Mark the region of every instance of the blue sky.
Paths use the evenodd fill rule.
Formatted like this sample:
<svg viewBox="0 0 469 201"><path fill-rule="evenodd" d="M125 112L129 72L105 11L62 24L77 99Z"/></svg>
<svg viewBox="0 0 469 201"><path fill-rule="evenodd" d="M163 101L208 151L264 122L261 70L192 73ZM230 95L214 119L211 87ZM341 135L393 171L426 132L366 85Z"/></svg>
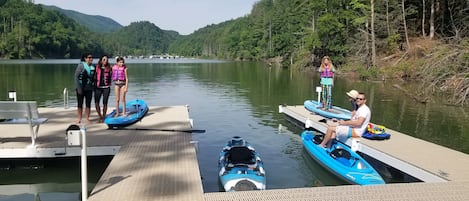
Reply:
<svg viewBox="0 0 469 201"><path fill-rule="evenodd" d="M99 15L111 18L124 26L128 26L131 22L142 21L149 21L164 30L173 30L185 35L192 33L196 30L211 24L218 24L218 23L244 16L250 13L254 3L260 0L152 0L92 0L35 0L35 4L53 5L63 9L72 10L91 15Z"/></svg>

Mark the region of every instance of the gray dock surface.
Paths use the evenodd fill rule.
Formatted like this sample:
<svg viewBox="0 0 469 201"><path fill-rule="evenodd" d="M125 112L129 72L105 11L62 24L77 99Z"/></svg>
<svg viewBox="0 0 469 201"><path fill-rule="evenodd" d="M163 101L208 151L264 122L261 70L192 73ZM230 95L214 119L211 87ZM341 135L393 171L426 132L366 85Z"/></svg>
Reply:
<svg viewBox="0 0 469 201"><path fill-rule="evenodd" d="M275 189L260 191L203 193L201 178L194 145L190 143L192 134L184 131L192 130L186 106L171 106L169 107L150 107L150 111L144 119L125 130L108 130L106 124L98 124L95 116L91 117L93 122L87 126L88 154L97 155L105 153L115 155L108 167L90 194L89 201L115 201L175 200L188 201L269 200L394 200L469 200L469 175L467 154L461 153L390 130L392 136L390 141L378 141L360 140L365 146L380 150L397 158L401 158L413 166L423 169L444 182L390 184L374 186L347 185L343 186L311 187L288 189ZM71 147L64 154L65 129L75 121L76 109L40 108L40 116L49 118L48 122L40 126L37 147L28 147L31 143L28 126L22 125L0 125L0 158L36 156L40 157L60 157L75 156L79 154L79 149ZM299 121L311 120L316 122L321 118L308 112L299 106L286 106L282 109L288 108L296 114ZM422 149L429 149L440 153L430 154ZM318 129L325 129L325 125L319 125Z"/></svg>
<svg viewBox="0 0 469 201"><path fill-rule="evenodd" d="M422 177L424 181L428 178L428 182L451 181L469 181L469 155L458 151L454 150L432 143L386 128L386 131L391 134L391 140L370 140L363 138L360 139L364 153L384 162L398 169L402 166L400 170L417 177ZM279 106L279 111L303 123L309 122L316 129L322 132L326 132L327 124L318 121L324 118L305 109L303 105L297 106ZM420 169L429 174L418 172L414 173L409 171L418 171L415 169L410 169L413 167ZM383 161L383 158L391 158L394 160ZM374 154L379 157L373 157Z"/></svg>

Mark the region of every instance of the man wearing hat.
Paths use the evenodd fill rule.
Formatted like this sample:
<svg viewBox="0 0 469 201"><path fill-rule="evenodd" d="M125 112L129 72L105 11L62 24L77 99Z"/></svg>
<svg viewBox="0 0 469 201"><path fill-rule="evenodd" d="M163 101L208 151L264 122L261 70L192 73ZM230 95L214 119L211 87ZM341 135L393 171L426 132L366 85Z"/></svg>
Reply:
<svg viewBox="0 0 469 201"><path fill-rule="evenodd" d="M351 101L352 109L352 116L354 116L356 111L358 108L358 106L356 102L356 99L359 93L355 90L350 90L352 91L346 92L346 94L349 98L350 103Z"/></svg>
<svg viewBox="0 0 469 201"><path fill-rule="evenodd" d="M366 130L371 118L371 112L369 108L366 104L366 97L364 93L359 93L356 97L356 102L359 107L358 108L355 115L353 115L351 119L346 121L341 119L336 127L332 125L327 128L326 134L323 140L319 146L326 147L324 148L329 148L333 139L337 137L342 139L352 137L360 137Z"/></svg>

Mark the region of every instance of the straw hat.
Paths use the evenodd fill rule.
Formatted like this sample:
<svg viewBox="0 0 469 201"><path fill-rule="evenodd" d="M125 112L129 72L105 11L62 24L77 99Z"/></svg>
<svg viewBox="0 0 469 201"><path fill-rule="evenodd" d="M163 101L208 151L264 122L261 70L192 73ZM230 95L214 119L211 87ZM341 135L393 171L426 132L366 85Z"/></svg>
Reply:
<svg viewBox="0 0 469 201"><path fill-rule="evenodd" d="M359 94L358 91L354 90L352 90L346 93L349 97L350 97L354 99L356 99Z"/></svg>

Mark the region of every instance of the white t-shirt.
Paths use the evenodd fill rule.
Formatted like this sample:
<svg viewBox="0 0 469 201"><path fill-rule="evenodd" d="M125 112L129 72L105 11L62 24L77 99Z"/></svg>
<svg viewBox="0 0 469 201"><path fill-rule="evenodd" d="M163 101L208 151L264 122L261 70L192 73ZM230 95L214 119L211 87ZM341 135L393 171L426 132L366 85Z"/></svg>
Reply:
<svg viewBox="0 0 469 201"><path fill-rule="evenodd" d="M361 127L354 127L355 132L359 135L361 136L366 130L371 118L371 112L368 106L366 105L361 105L357 110L355 114L356 115L352 117L352 120L358 120L359 117L364 117L365 119Z"/></svg>

